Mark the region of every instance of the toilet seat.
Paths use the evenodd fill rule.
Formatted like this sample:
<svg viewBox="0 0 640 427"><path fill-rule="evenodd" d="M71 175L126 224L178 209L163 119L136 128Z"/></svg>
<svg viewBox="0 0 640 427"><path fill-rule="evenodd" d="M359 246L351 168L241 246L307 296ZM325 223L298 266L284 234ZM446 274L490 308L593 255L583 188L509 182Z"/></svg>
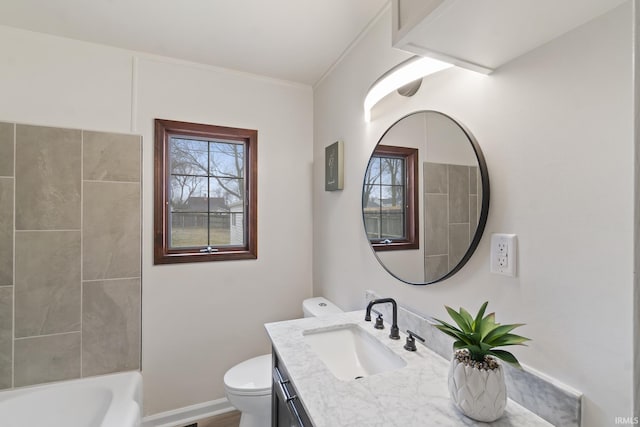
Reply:
<svg viewBox="0 0 640 427"><path fill-rule="evenodd" d="M224 386L228 393L243 396L251 396L270 395L272 380L271 374L272 362L272 354L265 354L242 362L228 370L224 376Z"/></svg>

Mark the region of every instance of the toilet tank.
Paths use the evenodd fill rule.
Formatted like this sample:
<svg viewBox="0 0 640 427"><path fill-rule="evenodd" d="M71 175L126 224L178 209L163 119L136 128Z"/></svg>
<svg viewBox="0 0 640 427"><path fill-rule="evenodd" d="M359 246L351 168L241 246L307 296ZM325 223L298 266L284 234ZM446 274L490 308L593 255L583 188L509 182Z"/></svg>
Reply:
<svg viewBox="0 0 640 427"><path fill-rule="evenodd" d="M331 314L342 313L343 311L330 301L323 297L316 297L312 298L306 299L303 302L303 309L304 317L317 317L329 315Z"/></svg>

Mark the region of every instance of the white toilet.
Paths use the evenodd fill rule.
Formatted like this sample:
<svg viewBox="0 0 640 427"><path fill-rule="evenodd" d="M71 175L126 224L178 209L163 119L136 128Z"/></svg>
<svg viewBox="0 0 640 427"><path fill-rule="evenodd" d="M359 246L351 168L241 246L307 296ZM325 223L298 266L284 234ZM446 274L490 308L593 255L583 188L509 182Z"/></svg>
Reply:
<svg viewBox="0 0 640 427"><path fill-rule="evenodd" d="M230 403L242 413L239 427L267 427L271 425L271 410L272 358L271 354L265 354L242 362L228 370L224 377L225 392ZM323 297L317 297L304 300L303 305L304 317L318 317L343 312L338 307Z"/></svg>

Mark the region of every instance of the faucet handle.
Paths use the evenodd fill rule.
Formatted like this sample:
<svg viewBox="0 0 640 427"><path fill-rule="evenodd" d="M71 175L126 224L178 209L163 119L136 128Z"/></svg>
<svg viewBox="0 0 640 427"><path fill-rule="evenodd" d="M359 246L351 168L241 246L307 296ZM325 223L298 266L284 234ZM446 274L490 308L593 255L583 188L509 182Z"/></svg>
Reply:
<svg viewBox="0 0 640 427"><path fill-rule="evenodd" d="M382 313L374 309L371 311L378 315L377 316L376 321L374 327L376 329L384 329L383 318L383 317Z"/></svg>
<svg viewBox="0 0 640 427"><path fill-rule="evenodd" d="M416 345L415 344L415 338L418 338L420 341L425 342L425 339L413 332L409 330L407 330L408 337L406 339L406 343L404 347L407 351L416 351L417 349Z"/></svg>

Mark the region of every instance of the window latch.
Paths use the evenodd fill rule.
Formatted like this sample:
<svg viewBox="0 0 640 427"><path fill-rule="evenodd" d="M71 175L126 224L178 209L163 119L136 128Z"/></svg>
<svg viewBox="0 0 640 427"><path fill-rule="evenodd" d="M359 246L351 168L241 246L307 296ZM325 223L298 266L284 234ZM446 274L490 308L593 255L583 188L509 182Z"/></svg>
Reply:
<svg viewBox="0 0 640 427"><path fill-rule="evenodd" d="M200 250L199 252L202 253L209 253L218 252L218 249L210 246L209 246L205 248Z"/></svg>
<svg viewBox="0 0 640 427"><path fill-rule="evenodd" d="M384 241L380 242L386 245L388 245L392 243L392 240L391 240L387 238L388 239L382 240Z"/></svg>

